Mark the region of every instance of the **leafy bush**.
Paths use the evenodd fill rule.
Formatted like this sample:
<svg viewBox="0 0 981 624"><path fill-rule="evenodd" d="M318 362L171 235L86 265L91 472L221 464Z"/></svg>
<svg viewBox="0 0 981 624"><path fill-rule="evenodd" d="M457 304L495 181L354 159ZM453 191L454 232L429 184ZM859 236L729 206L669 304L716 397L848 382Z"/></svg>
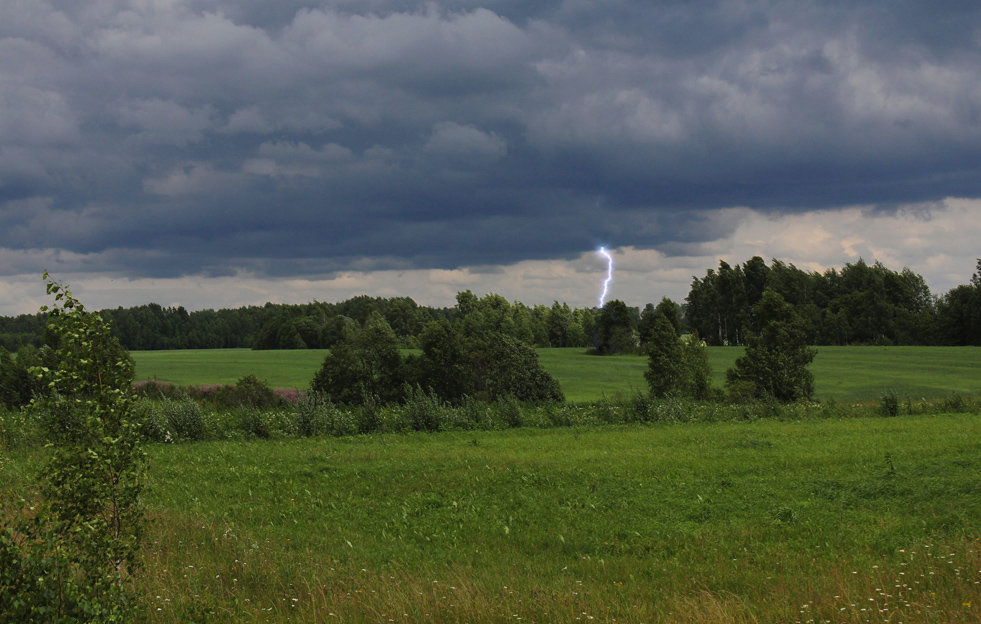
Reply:
<svg viewBox="0 0 981 624"><path fill-rule="evenodd" d="M626 422L651 422L656 401L646 394L637 392L630 401L626 418Z"/></svg>
<svg viewBox="0 0 981 624"><path fill-rule="evenodd" d="M141 433L145 441L154 442L163 442L168 441L169 434L167 428L168 424L160 410L156 409L156 403L146 398L140 398L134 405L134 415L136 419L141 425Z"/></svg>
<svg viewBox="0 0 981 624"><path fill-rule="evenodd" d="M559 384L540 364L537 352L530 345L503 332L474 312L452 325L446 322L429 324L421 337L422 355L408 358L403 367L405 377L441 399L456 404L461 404L466 396L492 401L510 395L521 401L542 402L564 400Z"/></svg>
<svg viewBox="0 0 981 624"><path fill-rule="evenodd" d="M363 329L350 329L340 341L332 347L311 383L311 390L328 396L339 403L356 405L361 404L370 397L375 402L390 403L400 399L403 373L398 339L385 319L375 312L368 319Z"/></svg>
<svg viewBox="0 0 981 624"><path fill-rule="evenodd" d="M524 419L521 405L515 397L509 395L498 399L495 407L500 421L504 426L512 428L521 427L524 423Z"/></svg>
<svg viewBox="0 0 981 624"><path fill-rule="evenodd" d="M238 405L245 407L265 409L274 407L280 404L280 399L271 387L264 381L259 380L255 375L248 375L238 380L234 386L234 398Z"/></svg>
<svg viewBox="0 0 981 624"><path fill-rule="evenodd" d="M327 434L328 430L326 414L323 408L327 402L320 394L310 393L296 403L294 410L298 434L304 437L310 437Z"/></svg>
<svg viewBox="0 0 981 624"><path fill-rule="evenodd" d="M205 422L203 409L199 403L188 396L176 399L165 398L156 403L153 409L157 410L160 416L156 417L157 421L165 423L165 436L169 434L170 438L174 440L187 441L202 440L205 436Z"/></svg>
<svg viewBox="0 0 981 624"><path fill-rule="evenodd" d="M337 436L352 435L358 433L358 426L354 415L350 410L342 409L332 403L324 395L316 393L308 393L299 399L290 412L294 421L294 434L309 437L322 435Z"/></svg>
<svg viewBox="0 0 981 624"><path fill-rule="evenodd" d="M38 525L38 529L28 536L9 527L0 529L0 623L22 624L56 622L128 622L133 615L132 600L110 576L80 575L77 556L59 534L50 525Z"/></svg>
<svg viewBox="0 0 981 624"><path fill-rule="evenodd" d="M955 393L943 399L942 404L942 410L946 412L952 412L956 413L968 411L969 407L963 396Z"/></svg>
<svg viewBox="0 0 981 624"><path fill-rule="evenodd" d="M557 380L539 363L537 351L529 345L504 334L495 334L479 347L477 353L473 357L481 364L475 364L476 368L483 371L478 377L482 379L482 390L490 400L509 397L515 401L544 402L563 402L564 397Z"/></svg>
<svg viewBox="0 0 981 624"><path fill-rule="evenodd" d="M638 336L628 308L625 303L619 300L611 300L604 305L597 321L594 339L595 343L595 354L604 355L633 352L638 342Z"/></svg>
<svg viewBox="0 0 981 624"><path fill-rule="evenodd" d="M442 429L444 424L446 408L441 400L433 394L424 391L418 385L405 391L406 397L403 408L409 424L413 430L433 432Z"/></svg>
<svg viewBox="0 0 981 624"><path fill-rule="evenodd" d="M248 407L238 411L240 423L240 428L246 435L266 439L270 438L270 422L265 411L254 407Z"/></svg>
<svg viewBox="0 0 981 624"><path fill-rule="evenodd" d="M360 406L355 409L355 415L357 426L357 433L363 434L372 433L378 431L381 421L380 413L382 408L379 401L378 397L369 393L365 393Z"/></svg>
<svg viewBox="0 0 981 624"><path fill-rule="evenodd" d="M479 401L469 395L465 395L458 409L454 411L460 414L460 420L468 424L463 428L474 429L488 429L491 419L489 406L484 402Z"/></svg>
<svg viewBox="0 0 981 624"><path fill-rule="evenodd" d="M688 422L697 419L697 414L690 403L679 399L673 398L655 402L652 411L653 420L659 422Z"/></svg>

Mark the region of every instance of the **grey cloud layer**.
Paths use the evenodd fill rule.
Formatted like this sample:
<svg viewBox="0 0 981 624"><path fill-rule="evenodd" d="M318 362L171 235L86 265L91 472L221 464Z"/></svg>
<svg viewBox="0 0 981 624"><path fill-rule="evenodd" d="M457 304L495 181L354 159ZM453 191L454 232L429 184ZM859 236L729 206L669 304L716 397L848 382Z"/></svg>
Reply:
<svg viewBox="0 0 981 624"><path fill-rule="evenodd" d="M95 0L83 2L0 3L0 248L60 250L102 271L155 276L230 272L239 267L268 274L325 273L351 267L451 267L570 256L601 243L663 249L716 236L698 217L698 210L743 205L778 211L869 204L884 205L981 195L981 13L974 3L810 3L776 2L590 3L574 0L547 3L277 2Z"/></svg>

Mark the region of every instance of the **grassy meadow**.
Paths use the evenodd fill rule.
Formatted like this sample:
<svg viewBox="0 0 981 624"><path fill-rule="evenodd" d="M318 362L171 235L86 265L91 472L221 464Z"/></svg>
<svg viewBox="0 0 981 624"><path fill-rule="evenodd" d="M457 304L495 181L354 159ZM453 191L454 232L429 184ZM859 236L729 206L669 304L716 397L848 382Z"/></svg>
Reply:
<svg viewBox="0 0 981 624"><path fill-rule="evenodd" d="M507 622L981 622L981 420L970 414L955 415L500 431L152 445L148 506L152 520L139 588L153 622L224 621L253 622ZM0 463L0 500L13 501L23 494L39 450L18 450Z"/></svg>
<svg viewBox="0 0 981 624"><path fill-rule="evenodd" d="M878 400L884 393L891 391L902 397L933 398L951 394L981 395L981 347L820 347L811 368L816 377L816 398L821 400L854 401ZM320 350L269 351L226 350L133 351L137 367L137 379L151 379L179 384L230 384L245 375L254 374L274 387L306 389L327 352ZM647 390L643 374L647 364L646 358L633 355L599 357L587 355L580 349L539 349L539 356L544 366L558 379L567 399L574 402L599 400L605 396L624 395ZM743 351L740 347L711 347L709 351L714 386L723 387L726 371Z"/></svg>
<svg viewBox="0 0 981 624"><path fill-rule="evenodd" d="M203 442L149 445L148 531L136 586L150 622L648 622L670 624L719 623L981 623L981 420L971 402L966 413L901 412L899 417L856 416L877 412L850 403L878 400L885 391L914 398L981 394L981 348L824 347L813 364L818 398L839 401L829 415L779 419L557 427L312 437L236 438ZM277 387L305 387L322 360L324 351L134 351L138 378L185 384L231 383L251 373ZM644 391L645 357L595 357L564 348L538 351L572 402ZM37 495L34 476L46 449L21 445L0 453L0 515L15 513ZM709 353L717 387L742 349L713 348Z"/></svg>

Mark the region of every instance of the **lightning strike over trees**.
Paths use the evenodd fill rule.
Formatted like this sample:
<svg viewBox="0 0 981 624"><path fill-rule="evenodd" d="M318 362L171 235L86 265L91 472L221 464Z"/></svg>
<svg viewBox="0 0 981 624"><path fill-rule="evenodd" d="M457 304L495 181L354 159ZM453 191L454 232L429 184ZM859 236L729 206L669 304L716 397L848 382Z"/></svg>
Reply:
<svg viewBox="0 0 981 624"><path fill-rule="evenodd" d="M600 308L603 308L605 304L605 300L608 293L609 286L613 279L614 263L613 258L602 245L597 252L606 258L607 262L607 274L602 286L602 291L598 299Z"/></svg>

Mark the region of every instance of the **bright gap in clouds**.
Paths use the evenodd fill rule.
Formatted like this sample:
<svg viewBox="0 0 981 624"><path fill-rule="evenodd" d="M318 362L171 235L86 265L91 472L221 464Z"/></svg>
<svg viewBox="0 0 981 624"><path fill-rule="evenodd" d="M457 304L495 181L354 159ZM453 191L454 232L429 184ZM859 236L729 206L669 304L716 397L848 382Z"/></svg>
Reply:
<svg viewBox="0 0 981 624"><path fill-rule="evenodd" d="M638 307L666 296L682 303L694 276L701 277L721 259L736 265L757 254L768 262L774 257L807 270L820 271L862 259L870 263L878 260L895 271L907 267L924 276L934 295L942 295L956 285L968 283L981 253L976 244L981 238L981 200L948 199L941 203L882 212L860 207L771 216L748 208L731 208L705 213L705 222L728 234L712 241L671 246L669 256L661 251L628 247L609 250L617 262L617 279L607 296ZM384 297L408 296L425 305L452 307L457 292L469 289L480 295L492 292L531 305L561 301L580 308L596 306L596 283L605 276L608 262L593 250L587 250L572 260L530 260L497 267L344 272L330 279L273 278L244 273L222 277L191 276L163 279L130 279L73 271L77 261L54 251L34 251L39 267L46 267L56 279L67 282L90 309L125 307L154 302L164 305L181 305L190 310L260 305L267 302L296 303L343 300L361 294ZM45 300L39 269L36 276L24 274L0 278L0 315L35 313ZM9 255L20 252L0 249L0 260Z"/></svg>

